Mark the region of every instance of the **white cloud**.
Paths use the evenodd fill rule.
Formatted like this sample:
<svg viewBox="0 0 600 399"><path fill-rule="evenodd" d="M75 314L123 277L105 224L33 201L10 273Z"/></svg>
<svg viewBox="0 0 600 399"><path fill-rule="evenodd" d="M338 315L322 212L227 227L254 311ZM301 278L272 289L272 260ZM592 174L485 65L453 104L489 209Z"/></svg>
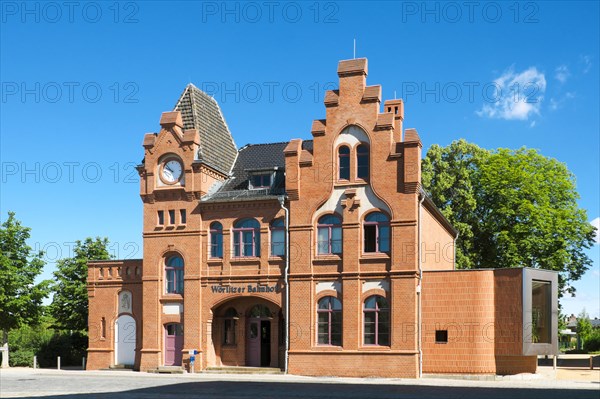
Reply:
<svg viewBox="0 0 600 399"><path fill-rule="evenodd" d="M575 93L573 92L568 92L561 98L553 98L555 97L550 98L549 104L549 108L553 111L558 110L556 109L562 108L567 101L575 98Z"/></svg>
<svg viewBox="0 0 600 399"><path fill-rule="evenodd" d="M511 120L527 120L533 115L540 114L541 105L546 88L546 81L544 73L539 72L535 67L531 67L521 72L517 72L511 67L499 77L490 85L485 85L494 88L493 93L491 89L486 95L485 101L487 102L477 113L479 116L484 117Z"/></svg>
<svg viewBox="0 0 600 399"><path fill-rule="evenodd" d="M566 65L562 65L558 67L557 67L555 71L555 78L562 83L565 83L568 78L570 77L570 73L568 68Z"/></svg>
<svg viewBox="0 0 600 399"><path fill-rule="evenodd" d="M583 65L583 72L584 74L589 72L592 66L592 57L589 55L581 55L580 58L580 60Z"/></svg>
<svg viewBox="0 0 600 399"><path fill-rule="evenodd" d="M597 244L600 244L600 217L598 217L596 218L589 223L596 228L596 231L595 240Z"/></svg>

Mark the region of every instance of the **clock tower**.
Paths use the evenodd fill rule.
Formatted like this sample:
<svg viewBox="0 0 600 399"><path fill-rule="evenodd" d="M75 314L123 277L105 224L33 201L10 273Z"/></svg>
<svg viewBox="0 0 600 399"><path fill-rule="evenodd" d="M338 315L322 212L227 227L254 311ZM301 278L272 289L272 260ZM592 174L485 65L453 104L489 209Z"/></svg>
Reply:
<svg viewBox="0 0 600 399"><path fill-rule="evenodd" d="M150 328L158 334L144 334L141 345L141 368L146 369L169 363L169 351L173 352L173 364L177 364L182 352L190 348L200 348L201 314L200 282L202 251L202 218L199 209L200 198L206 194L212 186L226 180L237 155L237 149L215 100L190 84L186 87L173 112L163 112L160 121L160 132L146 134L143 141L144 159L138 170L140 177L140 195L144 205L143 239L144 243L143 292L143 311L144 329Z"/></svg>

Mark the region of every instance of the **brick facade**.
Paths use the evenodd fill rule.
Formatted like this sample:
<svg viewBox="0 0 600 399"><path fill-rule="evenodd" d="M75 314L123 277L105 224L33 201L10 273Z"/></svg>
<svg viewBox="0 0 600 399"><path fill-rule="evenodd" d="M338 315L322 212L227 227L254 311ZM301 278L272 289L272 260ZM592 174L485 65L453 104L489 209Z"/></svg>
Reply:
<svg viewBox="0 0 600 399"><path fill-rule="evenodd" d="M288 372L296 374L368 377L373 376L415 378L425 373L511 373L536 371L531 356L523 356L522 270L454 271L454 241L457 233L420 189L421 140L415 129L403 130L403 100L386 100L381 111L381 86L366 86L367 59L341 61L338 67L339 89L325 93L325 118L312 121L311 139L241 148L232 171L225 171L203 158L207 146L216 146L210 156L218 160L219 142L210 142L210 132L192 129L196 108L188 109L180 99L178 111L162 113L160 133L144 136L144 162L138 167L143 208L144 260L90 262L88 279L90 340L88 369L106 368L125 358L136 370L152 370L168 364L190 368L190 351L195 349L195 372L214 366L245 366L286 367L286 326L289 321ZM454 337L443 347L434 341L436 325L468 324L493 325L493 339ZM341 335L334 345L321 341L337 339L335 323L324 324L317 307L330 296L341 303ZM379 313L373 337L379 344L367 343L365 303L375 294L390 306ZM286 208L289 212L289 223L286 227L289 292L286 286L286 256L274 255L274 221L286 220ZM330 215L341 220L341 244L331 237L323 242L321 217ZM122 332L115 338L117 318L131 316L135 323L135 341L121 344ZM168 277L166 270L174 256L183 262L183 292L175 292L179 277ZM388 221L377 227L366 227L375 211L384 214ZM184 94L219 108L192 86ZM123 291L131 292L132 306L124 311ZM215 221L221 225L222 242L212 236ZM178 173L176 164L181 164L181 175L169 182L170 173ZM258 227L240 227L245 220L254 220ZM266 180L258 180L259 190L251 180L257 174ZM368 158L359 159L359 152L367 148ZM174 159L174 171L163 169ZM222 119L220 137L227 133ZM285 312L289 293L289 316ZM266 158L276 152L271 164ZM500 330L509 335L500 340ZM260 188L268 180L272 187Z"/></svg>

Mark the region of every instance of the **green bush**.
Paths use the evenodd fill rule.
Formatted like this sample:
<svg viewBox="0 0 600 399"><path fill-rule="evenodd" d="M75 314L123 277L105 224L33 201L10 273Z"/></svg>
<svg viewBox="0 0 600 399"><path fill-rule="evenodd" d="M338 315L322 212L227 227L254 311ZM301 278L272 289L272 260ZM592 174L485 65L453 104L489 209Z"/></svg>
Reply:
<svg viewBox="0 0 600 399"><path fill-rule="evenodd" d="M594 329L584 342L583 347L583 348L586 353L600 351L600 329Z"/></svg>
<svg viewBox="0 0 600 399"><path fill-rule="evenodd" d="M49 327L49 324L37 326L24 326L9 332L9 348L10 352L9 361L11 366L33 366L33 356L36 355L38 359L38 365L41 367L56 367L57 356L61 356L61 365L68 366L76 366L81 365L82 357L86 356L86 351L88 343L88 337L84 333L78 332L69 333L67 332L60 332Z"/></svg>
<svg viewBox="0 0 600 399"><path fill-rule="evenodd" d="M71 334L67 333L55 333L50 340L42 345L39 349L38 356L38 360L41 367L52 367L56 366L57 356L61 356L61 366L74 366L81 365L82 357L86 357L86 351L88 343L87 335L77 332Z"/></svg>
<svg viewBox="0 0 600 399"><path fill-rule="evenodd" d="M9 365L12 367L33 367L33 359L34 355L33 351L27 350L18 350L20 351L11 352L9 356Z"/></svg>

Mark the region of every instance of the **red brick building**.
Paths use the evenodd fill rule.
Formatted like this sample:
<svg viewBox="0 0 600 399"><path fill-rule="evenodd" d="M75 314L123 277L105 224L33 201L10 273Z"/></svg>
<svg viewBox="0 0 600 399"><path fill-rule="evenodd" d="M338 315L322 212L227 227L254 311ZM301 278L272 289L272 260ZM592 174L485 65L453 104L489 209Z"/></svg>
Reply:
<svg viewBox="0 0 600 399"><path fill-rule="evenodd" d="M423 373L501 373L536 372L536 354L554 354L557 347L557 274L529 269L454 270L454 242L458 234L421 189L421 140L415 129L403 129L403 100L386 100L381 108L381 87L366 85L367 59L341 61L338 66L339 89L325 92L325 118L312 121L312 139L244 146L238 150L215 100L192 85L187 86L173 112L162 113L160 133L147 133L143 140L144 162L138 167L143 211L144 257L139 260L90 262L88 282L90 340L88 370L123 365L146 371L172 366L190 369L192 358L195 371L222 366L274 367L296 374L352 376L418 377Z"/></svg>

